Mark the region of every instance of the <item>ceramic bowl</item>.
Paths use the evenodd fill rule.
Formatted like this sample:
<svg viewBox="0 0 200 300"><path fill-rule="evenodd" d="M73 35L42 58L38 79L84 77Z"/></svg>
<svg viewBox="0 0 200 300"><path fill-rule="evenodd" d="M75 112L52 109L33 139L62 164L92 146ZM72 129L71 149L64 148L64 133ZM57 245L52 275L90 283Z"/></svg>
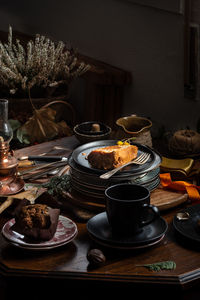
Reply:
<svg viewBox="0 0 200 300"><path fill-rule="evenodd" d="M94 141L108 139L112 131L110 127L105 124L100 122L90 121L88 122L86 122L78 124L73 128L74 133L78 140L82 143L86 143ZM99 126L99 131L92 131L92 128L94 124L98 124Z"/></svg>

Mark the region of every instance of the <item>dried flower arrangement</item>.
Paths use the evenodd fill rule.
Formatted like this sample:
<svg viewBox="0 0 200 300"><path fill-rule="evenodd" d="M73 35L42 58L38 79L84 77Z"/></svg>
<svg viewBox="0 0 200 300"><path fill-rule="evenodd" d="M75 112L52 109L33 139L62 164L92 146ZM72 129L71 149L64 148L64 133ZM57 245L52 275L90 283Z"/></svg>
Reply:
<svg viewBox="0 0 200 300"><path fill-rule="evenodd" d="M32 40L28 41L26 48L22 45L18 39L16 39L16 43L13 43L12 27L9 25L8 42L6 43L0 42L0 84L1 90L3 89L5 94L9 96L8 94L18 96L25 95L34 94L39 91L41 97L41 92L47 89L54 89L62 85L68 85L74 79L86 72L91 67L83 62L79 62L75 54L74 50L68 50L63 42L61 41L56 44L47 37L37 34L34 41Z"/></svg>
<svg viewBox="0 0 200 300"><path fill-rule="evenodd" d="M12 27L9 25L8 40L7 44L0 41L0 86L1 96L11 98L25 98L29 99L34 114L22 124L17 120L10 120L15 131L15 135L18 141L23 144L28 144L38 142L42 142L60 136L71 135L71 130L64 120L60 122L56 121L56 113L51 107L43 107L40 109L36 109L31 98L37 97L42 98L50 97L55 94L55 91L59 91L56 95L63 91L65 95L69 86L72 81L87 71L91 67L83 62L79 62L73 49L68 50L65 44L61 41L56 44L47 37L37 34L34 41L30 39L25 47L17 38L15 43L13 43L13 36Z"/></svg>

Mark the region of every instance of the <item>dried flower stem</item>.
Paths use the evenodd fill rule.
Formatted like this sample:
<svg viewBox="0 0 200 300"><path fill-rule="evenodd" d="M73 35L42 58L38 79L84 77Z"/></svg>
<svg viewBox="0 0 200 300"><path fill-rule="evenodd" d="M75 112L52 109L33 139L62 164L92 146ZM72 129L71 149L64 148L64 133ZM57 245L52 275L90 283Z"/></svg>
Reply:
<svg viewBox="0 0 200 300"><path fill-rule="evenodd" d="M52 41L44 36L37 34L34 41L30 40L27 44L25 49L18 39L15 44L13 42L12 27L9 25L8 43L2 44L0 41L0 85L8 90L10 94L16 94L17 92L24 91L29 94L31 89L36 88L58 87L62 84L68 85L71 81L86 72L91 67L83 62L80 63L72 50L66 50L65 44L61 41L56 44Z"/></svg>

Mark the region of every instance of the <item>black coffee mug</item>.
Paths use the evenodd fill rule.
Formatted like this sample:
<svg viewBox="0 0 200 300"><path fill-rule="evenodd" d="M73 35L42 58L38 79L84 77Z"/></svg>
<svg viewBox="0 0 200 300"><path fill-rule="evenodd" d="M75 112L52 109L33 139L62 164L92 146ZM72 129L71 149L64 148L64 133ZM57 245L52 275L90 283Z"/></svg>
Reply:
<svg viewBox="0 0 200 300"><path fill-rule="evenodd" d="M143 227L153 222L160 215L157 207L150 204L150 193L148 189L143 186L137 184L125 183L120 183L109 187L105 190L106 210L108 221L111 227L113 235L130 236L139 233Z"/></svg>

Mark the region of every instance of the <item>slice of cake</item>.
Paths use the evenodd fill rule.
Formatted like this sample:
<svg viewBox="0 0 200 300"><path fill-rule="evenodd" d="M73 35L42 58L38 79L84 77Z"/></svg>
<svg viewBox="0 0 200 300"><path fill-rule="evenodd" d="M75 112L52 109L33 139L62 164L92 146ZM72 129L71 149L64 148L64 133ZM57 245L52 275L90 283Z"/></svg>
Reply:
<svg viewBox="0 0 200 300"><path fill-rule="evenodd" d="M96 149L90 152L87 158L92 167L99 169L107 170L111 169L116 168L131 161L132 160L137 157L138 150L137 146L131 145L126 145L122 144L124 145L116 145L99 148Z"/></svg>

